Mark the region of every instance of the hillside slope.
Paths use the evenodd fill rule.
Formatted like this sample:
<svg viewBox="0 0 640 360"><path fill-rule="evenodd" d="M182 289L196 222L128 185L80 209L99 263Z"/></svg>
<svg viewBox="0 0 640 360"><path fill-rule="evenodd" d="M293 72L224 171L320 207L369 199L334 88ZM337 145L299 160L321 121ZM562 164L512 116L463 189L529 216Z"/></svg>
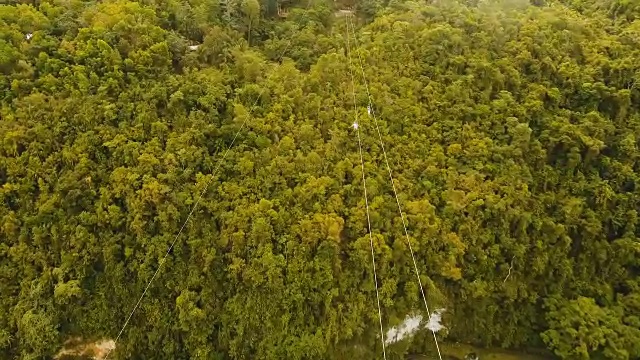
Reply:
<svg viewBox="0 0 640 360"><path fill-rule="evenodd" d="M346 17L334 19L331 4L317 3L174 1L49 1L0 7L0 358L48 359L71 337L114 339L202 192L201 201L118 343L114 358L299 359L380 358L379 331L357 139L352 127L355 117L346 40ZM640 355L640 243L638 239L640 104L640 30L635 19L624 22L554 3L540 7L525 4L436 2L426 4L399 2L358 4L357 45L350 39L358 111L384 326L388 328L424 309L377 134L367 110L368 100L356 58L360 55L430 307L446 309L445 326L438 338L506 348L545 347L565 359L637 359ZM390 358L433 349L432 336L424 329L414 337L389 346ZM286 18L278 16L277 7L288 6Z"/></svg>

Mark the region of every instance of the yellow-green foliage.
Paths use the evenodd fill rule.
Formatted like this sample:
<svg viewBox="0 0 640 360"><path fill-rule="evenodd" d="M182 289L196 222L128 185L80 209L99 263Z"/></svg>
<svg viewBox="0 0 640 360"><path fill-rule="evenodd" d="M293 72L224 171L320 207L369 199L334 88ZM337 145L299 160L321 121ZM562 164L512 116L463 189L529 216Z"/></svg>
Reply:
<svg viewBox="0 0 640 360"><path fill-rule="evenodd" d="M228 0L109 1L51 0L0 6L0 359L49 359L68 338L102 339L115 337L201 193L208 186L197 208L117 345L114 359L369 359L381 356L357 141L352 126L355 118L346 48L345 16L333 18L332 2L260 2L260 14L254 3ZM351 38L352 61L361 57L422 279L431 307L446 307L444 339L505 348L545 347L566 359L636 359L640 357L640 245L638 238L640 107L640 32L631 1L616 3L603 10L592 4L568 2L478 1L387 2L368 0L353 4L359 18L357 47ZM366 93L359 67L354 62L356 105L359 115L384 325L389 327L424 309L377 134L367 113ZM390 358L433 349L432 337L424 329L413 338L389 347ZM232 146L216 173L218 160ZM289 15L278 18L277 5Z"/></svg>

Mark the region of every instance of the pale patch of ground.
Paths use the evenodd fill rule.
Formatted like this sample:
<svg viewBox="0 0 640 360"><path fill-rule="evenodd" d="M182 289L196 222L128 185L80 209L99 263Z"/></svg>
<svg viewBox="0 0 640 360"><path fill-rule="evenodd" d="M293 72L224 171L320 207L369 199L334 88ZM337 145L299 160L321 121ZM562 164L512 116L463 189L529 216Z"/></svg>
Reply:
<svg viewBox="0 0 640 360"><path fill-rule="evenodd" d="M337 11L333 14L337 17L351 16L353 15L353 11L348 9L342 9Z"/></svg>
<svg viewBox="0 0 640 360"><path fill-rule="evenodd" d="M66 341L63 348L53 359L56 360L72 359L77 357L90 358L96 360L102 360L110 350L115 349L115 341L110 339L103 339L91 342L85 341L79 337L75 337Z"/></svg>
<svg viewBox="0 0 640 360"><path fill-rule="evenodd" d="M389 329L386 335L385 343L388 344L403 340L405 337L413 335L419 328L422 320L422 315L415 315L413 316L407 316L404 321L400 324Z"/></svg>
<svg viewBox="0 0 640 360"><path fill-rule="evenodd" d="M408 315L403 322L397 326L393 327L387 331L385 342L387 344L391 344L402 340L408 336L411 336L419 330L423 317L420 315ZM442 324L442 315L445 310L441 308L432 312L425 327L434 332L437 332L445 328Z"/></svg>
<svg viewBox="0 0 640 360"><path fill-rule="evenodd" d="M441 323L442 319L442 314L444 313L445 309L440 308L442 309L437 309L432 313L426 326L429 329L434 332L437 332L445 328Z"/></svg>

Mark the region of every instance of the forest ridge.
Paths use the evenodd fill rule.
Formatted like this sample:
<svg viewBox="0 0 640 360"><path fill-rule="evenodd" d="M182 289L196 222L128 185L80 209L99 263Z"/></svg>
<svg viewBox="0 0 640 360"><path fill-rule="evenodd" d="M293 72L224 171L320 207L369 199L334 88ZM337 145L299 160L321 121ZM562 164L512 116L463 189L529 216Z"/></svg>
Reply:
<svg viewBox="0 0 640 360"><path fill-rule="evenodd" d="M369 90L429 306L446 309L438 340L514 349L544 349L562 359L640 359L640 149L640 0L495 1L313 0L43 0L5 1L0 6L0 359L51 359L69 338L114 339L202 192L202 199L117 344L112 359L373 359L382 356L358 143L352 125L358 112L383 324L387 330L412 314L425 314L385 161L367 106ZM433 338L426 328L387 348L388 359L434 352ZM350 41L356 98L352 98L346 22L352 17L356 37ZM367 90L355 61L359 55L369 85Z"/></svg>

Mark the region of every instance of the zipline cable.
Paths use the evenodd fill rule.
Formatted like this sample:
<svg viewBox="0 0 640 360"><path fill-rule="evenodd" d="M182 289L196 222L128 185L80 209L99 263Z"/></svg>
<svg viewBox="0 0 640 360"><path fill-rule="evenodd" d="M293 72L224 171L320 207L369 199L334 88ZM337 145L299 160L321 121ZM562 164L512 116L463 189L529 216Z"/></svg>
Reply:
<svg viewBox="0 0 640 360"><path fill-rule="evenodd" d="M368 109L374 120L374 124L378 135L380 145L383 152L386 166L392 186L393 191L401 218L407 244L409 248L414 267L414 269L419 285L425 308L428 316L431 318L431 313L428 306L423 286L421 281L419 272L410 240L407 229L407 225L397 192L383 141L374 108L372 102L367 80L364 70L362 58L359 52L357 51L359 63L368 99ZM439 359L442 360L442 357L435 331L431 329L435 343ZM359 48L353 24L351 24L351 28L356 49ZM347 16L347 22L350 23L350 16ZM347 24L347 31L349 31L349 27Z"/></svg>
<svg viewBox="0 0 640 360"><path fill-rule="evenodd" d="M206 183L204 188L200 193L198 198L191 209L186 219L159 264L156 270L146 286L142 294L135 305L117 336L114 342L114 346L110 348L103 359L106 360L114 348L128 324L147 292L151 284L157 275L162 266L165 262L167 258L193 214L208 188L216 173L225 159L240 133L244 128L248 120L253 109L266 89L264 86L249 109L249 113L242 122L241 126L235 134L231 143L227 148L222 157L218 161L217 165L211 174L211 178ZM279 58L281 58L291 44L290 40L283 50ZM269 80L273 74L273 72L271 72L265 81Z"/></svg>
<svg viewBox="0 0 640 360"><path fill-rule="evenodd" d="M365 172L362 147L358 122L358 113L356 104L355 89L355 83L353 73L351 67L352 63L351 62L349 36L348 21L347 24L347 35L346 39L347 47L347 54L349 61L348 67L351 78L352 92L354 108L355 120L353 126L357 134L361 166L366 211L372 261L372 266L373 270L377 304L381 341L383 354L383 358L386 360L386 349L384 337L384 332L382 322L382 318L378 285L375 258L369 209L367 195Z"/></svg>

